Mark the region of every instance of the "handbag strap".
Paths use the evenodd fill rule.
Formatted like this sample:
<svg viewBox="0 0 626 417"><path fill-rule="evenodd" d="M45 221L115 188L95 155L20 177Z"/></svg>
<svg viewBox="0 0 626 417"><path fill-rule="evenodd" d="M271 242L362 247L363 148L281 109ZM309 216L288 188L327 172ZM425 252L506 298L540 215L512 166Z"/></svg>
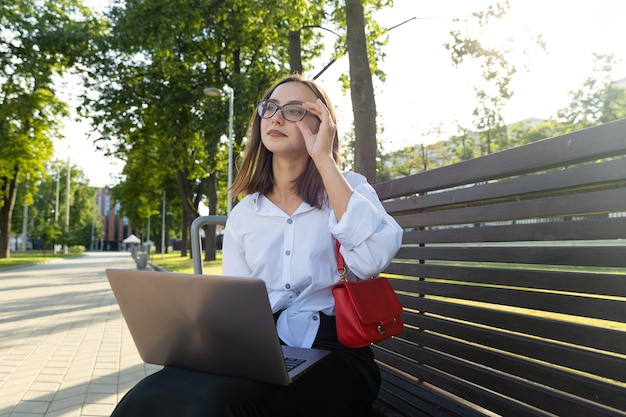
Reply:
<svg viewBox="0 0 626 417"><path fill-rule="evenodd" d="M348 280L348 275L347 270L345 266L345 262L340 252L340 242L337 240L335 240L336 244L337 267L337 273L339 276L340 281L345 282L349 281Z"/></svg>

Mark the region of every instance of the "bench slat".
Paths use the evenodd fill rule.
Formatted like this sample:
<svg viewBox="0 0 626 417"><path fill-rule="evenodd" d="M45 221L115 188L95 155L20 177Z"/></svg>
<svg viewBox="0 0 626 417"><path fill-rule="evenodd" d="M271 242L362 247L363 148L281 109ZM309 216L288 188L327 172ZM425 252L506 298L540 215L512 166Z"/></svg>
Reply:
<svg viewBox="0 0 626 417"><path fill-rule="evenodd" d="M498 263L509 263L535 265L575 266L621 268L626 268L626 259L623 255L626 249L622 246L544 246L538 247L516 246L485 246L411 247L402 247L396 255L397 259L463 262Z"/></svg>
<svg viewBox="0 0 626 417"><path fill-rule="evenodd" d="M567 392L575 395L584 402L600 400L604 403L618 409L626 409L626 399L623 395L623 387L597 377L591 377L576 373L522 357L492 349L488 350L464 341L454 340L430 331L418 331L412 330L410 339L420 341L419 349L397 340L393 350L414 359L412 366L420 366L420 360L426 352L438 355L439 360L430 360L427 365L438 370L458 376L464 374L474 382L487 389L491 389L525 402L536 405L531 398L536 395L535 388L542 385L548 392L543 395L562 396L568 401L562 393ZM509 380L516 388L511 392L502 392L501 380ZM477 368L489 370L481 379L471 373ZM411 369L410 360L405 358L405 369ZM530 388L525 394L517 389L525 386ZM588 415L586 414L565 414L560 415ZM493 378L492 372L498 376Z"/></svg>
<svg viewBox="0 0 626 417"><path fill-rule="evenodd" d="M571 221L549 222L503 225L495 227L475 227L421 230L410 230L405 232L403 238L403 244L451 243L462 242L470 243L475 242L503 242L534 241L543 242L548 241L614 239L622 238L626 229L626 216L596 219L589 219L582 221Z"/></svg>
<svg viewBox="0 0 626 417"><path fill-rule="evenodd" d="M616 275L607 273L589 272L553 271L549 270L482 267L436 264L427 264L394 262L386 269L386 274L427 278L440 278L452 281L471 283L490 284L502 286L511 286L521 288L538 289L569 292L626 297L626 275Z"/></svg>
<svg viewBox="0 0 626 417"><path fill-rule="evenodd" d="M567 166L608 157L625 155L624 141L626 128L626 118L616 121L529 144L515 148L431 170L373 185L380 199L385 200L405 196L420 194L435 190L450 188L489 180L542 171L563 166Z"/></svg>
<svg viewBox="0 0 626 417"><path fill-rule="evenodd" d="M626 188L620 188L609 190L595 191L573 195L556 196L510 202L496 203L485 205L449 209L445 210L397 216L396 219L402 227L409 228L449 225L473 225L478 223L516 221L527 219L552 218L621 212L626 212ZM462 227L458 232L463 232Z"/></svg>
<svg viewBox="0 0 626 417"><path fill-rule="evenodd" d="M443 317L459 320L463 320L480 325L501 329L505 331L526 334L532 336L609 352L626 355L626 346L624 342L625 332L601 325L586 324L555 318L550 318L530 313L520 313L455 303L423 297L412 297L401 294L399 296L407 309L434 314Z"/></svg>
<svg viewBox="0 0 626 417"><path fill-rule="evenodd" d="M471 325L466 323L462 324L442 318L407 313L406 320L408 325L417 327L423 332L411 332L407 330L407 335L400 337L433 349L455 355L470 360L469 352L465 353L461 350L466 349L468 344L481 345L474 359L484 365L499 369L505 369L520 376L520 371L515 368L521 363L527 368L530 359L531 372L537 373L542 378L534 377L536 381L548 384L554 372L562 379L562 373L551 365L574 369L596 376L596 379L586 379L570 372L569 378L575 381L573 385L581 385L584 380L586 385L594 384L598 386L603 386L606 393L610 384L597 382L597 377L610 379L622 383L626 382L626 364L622 358L572 346L568 346L546 339L540 339L519 334L513 334ZM429 340L425 333L445 334L446 338L437 338ZM459 345L449 338L463 338L463 346L459 352ZM493 355L492 349L508 353L505 355ZM518 359L517 366L513 361L516 354L524 359ZM594 392L592 396L601 397L602 393ZM533 379L532 374L523 374L524 377ZM552 364L547 367L538 361ZM626 409L626 401L622 404Z"/></svg>
<svg viewBox="0 0 626 417"><path fill-rule="evenodd" d="M397 280L393 286L399 290L423 295L445 297L478 302L522 308L545 312L550 312L618 322L623 322L626 315L626 301L612 299L587 297L580 295L573 295L530 291L504 288L496 288L484 286L474 286L423 281L409 281Z"/></svg>
<svg viewBox="0 0 626 417"><path fill-rule="evenodd" d="M426 416L431 417L461 416L468 417L484 417L484 413L473 409L469 409L465 406L460 404L458 399L451 399L451 395L441 392L433 393L432 387L425 387L426 384L415 384L395 375L392 370L388 370L383 363L381 371L384 381L381 387L378 401L388 407L393 407L394 410L403 412L404 415L414 417ZM419 398L416 405L415 398Z"/></svg>
<svg viewBox="0 0 626 417"><path fill-rule="evenodd" d="M445 353L409 344L396 342L392 349L404 356L392 356L384 357L384 362L427 381L439 388L473 403L505 416L531 416L556 414L562 416L607 416L605 409L583 399L573 398L550 387L507 374ZM408 354L414 355L415 360L411 361L404 358Z"/></svg>
<svg viewBox="0 0 626 417"><path fill-rule="evenodd" d="M591 187L601 183L607 187L613 184L614 187L624 183L626 170L626 159L622 158L601 163L580 166L529 176L519 177L488 183L482 183L472 184L463 188L454 188L429 194L417 195L402 199L389 201L384 203L385 209L394 215L409 211L417 211L422 212L430 209L466 205L473 205L480 202L502 199L506 200L527 199L535 195L541 195L562 193L568 190L579 190L586 187Z"/></svg>

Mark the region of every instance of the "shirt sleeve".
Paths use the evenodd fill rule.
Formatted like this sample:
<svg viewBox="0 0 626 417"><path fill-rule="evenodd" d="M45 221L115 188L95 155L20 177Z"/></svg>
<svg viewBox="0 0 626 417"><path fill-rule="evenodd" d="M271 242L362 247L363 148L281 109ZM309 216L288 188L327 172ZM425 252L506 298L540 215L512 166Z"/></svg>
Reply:
<svg viewBox="0 0 626 417"><path fill-rule="evenodd" d="M341 244L341 252L349 270L359 278L365 279L376 275L387 267L400 247L402 239L402 230L393 217L386 212L375 191L362 175L347 172L346 178L352 186L354 191L350 199L347 210L338 223L333 213L329 219L329 226L332 234Z"/></svg>

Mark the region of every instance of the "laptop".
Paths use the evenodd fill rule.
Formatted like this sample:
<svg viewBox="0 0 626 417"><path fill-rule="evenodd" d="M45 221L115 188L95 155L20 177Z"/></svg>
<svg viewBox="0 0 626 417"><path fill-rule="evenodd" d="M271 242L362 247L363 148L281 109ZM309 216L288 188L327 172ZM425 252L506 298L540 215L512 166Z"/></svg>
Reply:
<svg viewBox="0 0 626 417"><path fill-rule="evenodd" d="M202 372L238 377L274 384L288 385L330 353L326 350L300 348L281 345L276 329L264 282L260 279L120 269L105 269L108 280L141 358L147 363L180 367Z"/></svg>

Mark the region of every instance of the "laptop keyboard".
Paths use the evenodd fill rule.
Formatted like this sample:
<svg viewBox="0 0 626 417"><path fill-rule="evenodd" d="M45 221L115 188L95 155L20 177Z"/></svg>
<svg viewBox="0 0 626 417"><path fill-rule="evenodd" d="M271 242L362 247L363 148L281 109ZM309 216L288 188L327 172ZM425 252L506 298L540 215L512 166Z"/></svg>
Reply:
<svg viewBox="0 0 626 417"><path fill-rule="evenodd" d="M304 359L289 357L285 357L285 364L288 372L290 371L301 364L306 360Z"/></svg>

